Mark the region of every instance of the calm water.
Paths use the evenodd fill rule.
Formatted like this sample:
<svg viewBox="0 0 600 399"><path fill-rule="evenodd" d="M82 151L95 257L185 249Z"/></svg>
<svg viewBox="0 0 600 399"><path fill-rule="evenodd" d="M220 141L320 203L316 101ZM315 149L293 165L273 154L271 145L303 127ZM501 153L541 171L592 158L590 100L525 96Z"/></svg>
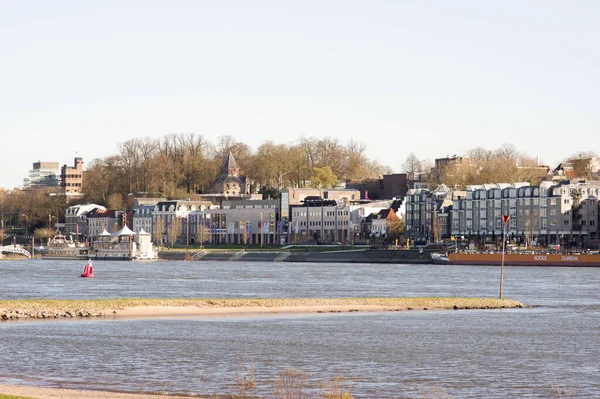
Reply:
<svg viewBox="0 0 600 399"><path fill-rule="evenodd" d="M480 311L421 311L380 313L288 315L216 318L206 317L116 321L112 319L10 322L0 323L0 382L75 388L192 393L231 393L241 365L248 371L254 361L257 395L270 392L270 383L278 372L288 369L301 369L314 381L340 376L350 379L356 398L422 398L436 388L452 398L552 398L551 386L556 383L576 390L576 398L600 398L600 292L600 269L506 267L504 296L538 306L531 309ZM368 265L217 262L94 262L95 280L79 279L84 262L39 260L0 262L0 298L219 297L498 296L499 267L458 267L423 265Z"/></svg>

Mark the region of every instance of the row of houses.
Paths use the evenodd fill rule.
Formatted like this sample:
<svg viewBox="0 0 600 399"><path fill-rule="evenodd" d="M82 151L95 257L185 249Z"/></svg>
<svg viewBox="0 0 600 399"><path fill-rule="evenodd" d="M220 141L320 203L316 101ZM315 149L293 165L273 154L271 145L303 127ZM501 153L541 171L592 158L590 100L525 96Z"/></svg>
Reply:
<svg viewBox="0 0 600 399"><path fill-rule="evenodd" d="M409 190L406 199L406 234L414 240L435 241L446 238L458 237L478 240L483 243L494 243L501 240L504 226L502 216L508 216L506 232L515 242L531 245L581 245L598 240L600 182L591 182L583 180L557 182L543 182L538 186L532 186L526 183L472 185L463 190L453 190L442 184L434 190L420 189Z"/></svg>
<svg viewBox="0 0 600 399"><path fill-rule="evenodd" d="M199 242L217 244L245 244L332 243L339 242L348 243L360 238L386 236L390 223L401 220L392 207L399 201L373 201L361 199L359 191L342 189L287 188L281 190L277 199L240 199L224 200L215 205L212 201L168 200L161 198L140 198L135 200L132 211L109 210L102 206L94 204L76 205L67 208L65 219L65 232L82 240L95 241L104 230L112 234L126 224L137 234L142 230L151 234L156 244L175 242L191 244Z"/></svg>

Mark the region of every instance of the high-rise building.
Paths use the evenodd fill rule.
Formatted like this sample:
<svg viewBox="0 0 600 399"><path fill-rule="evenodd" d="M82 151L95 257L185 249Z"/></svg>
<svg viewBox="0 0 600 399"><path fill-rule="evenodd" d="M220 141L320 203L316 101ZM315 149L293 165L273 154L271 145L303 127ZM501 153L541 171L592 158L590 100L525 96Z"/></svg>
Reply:
<svg viewBox="0 0 600 399"><path fill-rule="evenodd" d="M24 188L59 187L59 175L60 171L58 162L45 162L39 161L34 163L33 162L33 167L29 172L29 176L23 179L23 184Z"/></svg>

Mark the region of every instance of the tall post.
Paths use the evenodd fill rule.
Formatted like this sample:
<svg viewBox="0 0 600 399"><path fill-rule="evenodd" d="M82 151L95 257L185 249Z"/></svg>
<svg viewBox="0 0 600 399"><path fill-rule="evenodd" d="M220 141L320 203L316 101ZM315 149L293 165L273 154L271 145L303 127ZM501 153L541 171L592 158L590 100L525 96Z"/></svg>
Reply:
<svg viewBox="0 0 600 399"><path fill-rule="evenodd" d="M264 213L260 212L260 219L259 234L260 246L262 250L263 244L263 214Z"/></svg>
<svg viewBox="0 0 600 399"><path fill-rule="evenodd" d="M325 242L324 231L324 201L322 197L321 200L321 237L321 241Z"/></svg>
<svg viewBox="0 0 600 399"><path fill-rule="evenodd" d="M345 204L344 207L342 209L342 230L341 228L342 235L342 239L341 241L342 245L345 245L345 238L344 233L345 225L344 227L345 221L344 222L345 210Z"/></svg>
<svg viewBox="0 0 600 399"><path fill-rule="evenodd" d="M499 299L503 299L503 280L504 270L503 272L504 267L505 247L506 239L505 241L506 229L506 225L509 218L509 215L502 215L503 226L502 243L502 254L501 267L500 282Z"/></svg>
<svg viewBox="0 0 600 399"><path fill-rule="evenodd" d="M190 215L189 212L187 216L186 236L186 252L189 253L189 221Z"/></svg>

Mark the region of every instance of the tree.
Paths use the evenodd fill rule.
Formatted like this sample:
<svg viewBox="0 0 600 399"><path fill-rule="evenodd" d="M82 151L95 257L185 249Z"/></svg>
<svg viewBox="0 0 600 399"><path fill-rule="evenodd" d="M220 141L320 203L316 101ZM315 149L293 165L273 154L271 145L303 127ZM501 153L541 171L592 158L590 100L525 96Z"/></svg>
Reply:
<svg viewBox="0 0 600 399"><path fill-rule="evenodd" d="M107 201L107 205L108 209L119 210L125 210L125 202L122 194L120 193L112 193L109 197Z"/></svg>
<svg viewBox="0 0 600 399"><path fill-rule="evenodd" d="M180 218L176 217L174 217L168 227L167 232L167 239L171 248L173 248L180 234L180 231L182 226L182 222Z"/></svg>
<svg viewBox="0 0 600 399"><path fill-rule="evenodd" d="M313 175L311 180L312 182L312 187L319 188L330 188L334 186L337 182L337 176L333 172L329 166L324 167L320 168L317 167L313 168Z"/></svg>
<svg viewBox="0 0 600 399"><path fill-rule="evenodd" d="M418 158L415 154L411 152L408 156L405 161L402 165L403 170L407 173L412 174L419 174L424 171L423 170L423 166L422 161L418 159Z"/></svg>
<svg viewBox="0 0 600 399"><path fill-rule="evenodd" d="M164 220L162 216L157 216L155 222L154 220L153 233L153 238L154 242L157 246L162 247L163 243L163 236L165 228L165 224Z"/></svg>
<svg viewBox="0 0 600 399"><path fill-rule="evenodd" d="M582 178L589 179L598 179L598 175L596 173L600 168L600 164L598 164L598 157L596 153L592 151L581 151L574 154L568 158L568 162L572 164L574 170L577 174L577 176Z"/></svg>
<svg viewBox="0 0 600 399"><path fill-rule="evenodd" d="M208 241L210 238L209 232L207 231L206 227L202 221L199 226L199 229L196 235L196 239L199 244L200 248L202 248L204 244L204 242Z"/></svg>
<svg viewBox="0 0 600 399"><path fill-rule="evenodd" d="M386 230L386 235L389 239L391 244L397 240L401 242L404 234L405 226L403 220L398 218L387 222L386 226L387 232Z"/></svg>
<svg viewBox="0 0 600 399"><path fill-rule="evenodd" d="M38 228L34 230L34 237L40 239L48 239L54 237L55 233L56 232L52 229L48 228Z"/></svg>

